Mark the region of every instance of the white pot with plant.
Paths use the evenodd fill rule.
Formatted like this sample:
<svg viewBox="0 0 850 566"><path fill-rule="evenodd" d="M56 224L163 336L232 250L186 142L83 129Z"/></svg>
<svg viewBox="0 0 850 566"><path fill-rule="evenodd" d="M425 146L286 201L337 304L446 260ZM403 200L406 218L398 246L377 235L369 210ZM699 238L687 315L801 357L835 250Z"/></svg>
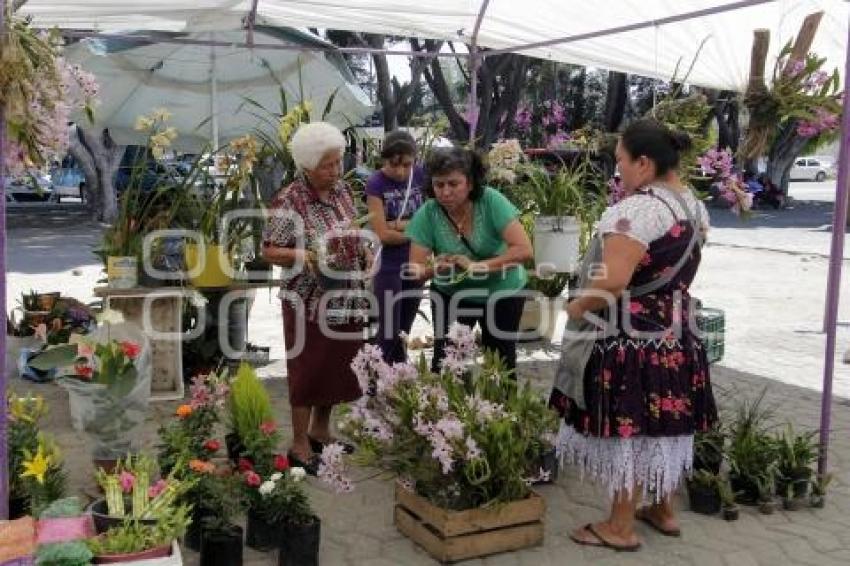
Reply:
<svg viewBox="0 0 850 566"><path fill-rule="evenodd" d="M581 253L592 231L593 223L604 208L604 197L603 176L588 156L579 158L575 163L565 163L551 171L540 165L529 165L523 169L523 180L527 194L531 196L537 213L533 233L535 261L539 273L571 273L577 269Z"/></svg>

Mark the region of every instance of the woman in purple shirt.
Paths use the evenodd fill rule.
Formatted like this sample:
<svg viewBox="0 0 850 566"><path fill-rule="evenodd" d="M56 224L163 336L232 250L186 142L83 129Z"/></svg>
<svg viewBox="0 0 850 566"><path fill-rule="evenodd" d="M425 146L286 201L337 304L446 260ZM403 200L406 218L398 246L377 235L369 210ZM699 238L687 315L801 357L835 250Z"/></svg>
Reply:
<svg viewBox="0 0 850 566"><path fill-rule="evenodd" d="M395 130L385 136L381 157L383 161L382 167L369 178L365 189L372 227L382 244L381 249L376 258L377 269L373 284L373 288L379 311L376 344L381 347L385 360L390 363L407 360L406 350L400 334L409 332L422 298L421 283L404 274L403 266L407 263L409 255L409 239L403 234L409 219L423 202L422 186L424 177L421 167L415 164L417 150L415 141L409 133Z"/></svg>

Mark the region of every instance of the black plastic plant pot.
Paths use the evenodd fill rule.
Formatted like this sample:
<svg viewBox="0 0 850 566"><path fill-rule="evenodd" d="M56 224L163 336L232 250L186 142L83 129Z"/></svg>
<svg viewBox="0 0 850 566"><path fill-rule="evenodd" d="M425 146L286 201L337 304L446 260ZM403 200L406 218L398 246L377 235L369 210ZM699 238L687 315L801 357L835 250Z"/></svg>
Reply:
<svg viewBox="0 0 850 566"><path fill-rule="evenodd" d="M283 528L280 524L270 523L253 510L249 510L247 514L246 529L246 545L256 550L263 551L269 551L278 547L283 536Z"/></svg>
<svg viewBox="0 0 850 566"><path fill-rule="evenodd" d="M318 566L320 539L321 523L318 517L314 517L312 522L308 524L287 523L284 527L279 556L278 566Z"/></svg>
<svg viewBox="0 0 850 566"><path fill-rule="evenodd" d="M756 505L759 500L759 491L758 484L754 481L748 478L731 474L729 478L731 487L735 495L735 502L747 505Z"/></svg>
<svg viewBox="0 0 850 566"><path fill-rule="evenodd" d="M715 485L706 485L693 482L687 482L687 488L691 510L697 513L708 515L713 515L720 512L722 503L719 491Z"/></svg>
<svg viewBox="0 0 850 566"><path fill-rule="evenodd" d="M737 506L727 506L722 509L722 516L724 520L729 521L733 521L738 520L739 516L739 510Z"/></svg>
<svg viewBox="0 0 850 566"><path fill-rule="evenodd" d="M232 432L225 435L225 442L228 457L235 465L244 449L244 447L237 433Z"/></svg>
<svg viewBox="0 0 850 566"><path fill-rule="evenodd" d="M184 537L184 545L188 548L196 552L200 552L203 526L203 521L209 514L204 511L194 511L192 514L192 522L187 528ZM194 505L197 509L197 504Z"/></svg>
<svg viewBox="0 0 850 566"><path fill-rule="evenodd" d="M243 529L236 525L230 525L226 530L216 530L204 529L201 536L200 557L199 566L243 566Z"/></svg>
<svg viewBox="0 0 850 566"><path fill-rule="evenodd" d="M25 516L28 514L29 508L28 502L26 497L10 497L8 503L9 519L17 519Z"/></svg>
<svg viewBox="0 0 850 566"><path fill-rule="evenodd" d="M719 474L722 464L722 457L708 457L704 458L699 456L695 456L693 462L693 469L696 471L705 470L715 475Z"/></svg>

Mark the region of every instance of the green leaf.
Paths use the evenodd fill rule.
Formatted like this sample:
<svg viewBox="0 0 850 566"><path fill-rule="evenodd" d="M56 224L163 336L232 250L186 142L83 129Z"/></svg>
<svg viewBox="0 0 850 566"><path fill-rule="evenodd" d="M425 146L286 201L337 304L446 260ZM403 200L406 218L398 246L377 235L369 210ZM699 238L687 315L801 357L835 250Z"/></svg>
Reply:
<svg viewBox="0 0 850 566"><path fill-rule="evenodd" d="M331 94L327 102L322 114L322 120L324 120L330 113L334 104L335 99L339 91L339 87L337 87Z"/></svg>
<svg viewBox="0 0 850 566"><path fill-rule="evenodd" d="M53 347L46 350L42 353L29 360L28 365L38 370L45 371L73 364L77 358L77 345L67 344Z"/></svg>

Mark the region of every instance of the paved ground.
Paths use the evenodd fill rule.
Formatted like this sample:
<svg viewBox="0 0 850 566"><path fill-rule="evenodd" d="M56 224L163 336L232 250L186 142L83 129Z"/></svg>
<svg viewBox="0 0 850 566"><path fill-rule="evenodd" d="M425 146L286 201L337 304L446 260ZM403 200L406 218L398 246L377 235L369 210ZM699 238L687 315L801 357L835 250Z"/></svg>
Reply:
<svg viewBox="0 0 850 566"><path fill-rule="evenodd" d="M819 333L822 316L832 209L828 184L795 184L791 194L816 200L796 203L794 210L760 214L745 224L723 212L711 211L714 228L694 292L708 304L727 310L727 356L713 371L723 405L728 406L732 399L768 388L767 399L777 407L779 414L801 426L817 427L824 336ZM468 563L497 564L771 564L850 564L850 401L850 365L837 365L835 391L843 399L835 400L830 467L837 476L826 508L765 516L747 508L737 523L683 513L684 538L672 541L641 529L646 548L632 556L574 546L565 536L571 528L603 517L604 505L595 490L568 474L556 485L540 489L548 504L546 541L543 547ZM9 215L8 311L23 290L57 290L85 301L92 299L91 290L101 273L92 252L101 227L65 210L38 212L18 210ZM311 488L314 503L323 521L322 564L428 564L432 561L392 527L391 485L366 478L351 495L337 496L314 484ZM250 340L272 346L273 363L262 369L282 423L287 423L279 309L272 292L259 292L251 315ZM69 429L66 395L57 387L14 383L19 392L35 387L52 401L48 428L57 435L67 455L72 485L83 493L92 491L86 443ZM550 385L556 349L536 342L522 349L520 378L532 380L544 392ZM845 296L840 310L839 353L850 341L850 304ZM174 404L155 404L147 428L147 441L154 442L156 423L172 411ZM247 553L249 564L275 564L274 556ZM416 333L426 332L426 325L419 320ZM187 556L187 563L196 564L196 556Z"/></svg>
<svg viewBox="0 0 850 566"><path fill-rule="evenodd" d="M546 534L544 546L469 562L463 564L551 566L564 564L655 565L762 565L775 566L796 564L847 565L850 559L850 401L841 399L835 401L830 465L836 476L825 508L761 515L753 508L742 508L740 520L733 523L684 511L681 516L684 536L678 540L661 536L641 525L638 530L645 546L639 553L627 555L577 546L566 537L570 530L587 522L601 519L606 513L602 497L591 484L581 483L574 473L566 473L556 484L539 489L547 501ZM322 521L321 565L377 566L434 564L428 556L395 529L392 523L392 483L375 478L372 470L356 470L355 477L360 478L353 493L339 496L330 492L318 481L310 479L311 499ZM817 427L820 397L814 392L717 366L713 372L717 394L724 407L731 407L735 399L754 396L767 386L767 401L781 415L802 427ZM53 384L18 388L44 394L52 406L47 429L55 434L66 455L72 486L78 493L94 493L85 439L70 429L65 392ZM520 365L520 379L530 379L544 393L551 383L554 362L528 361ZM274 379L266 382L286 437L288 433L288 413L284 380ZM168 417L177 403L156 403L146 424L145 437L149 446L155 441L158 422ZM277 564L275 555L246 550L246 563L253 566ZM197 554L186 551L186 564L197 564Z"/></svg>

